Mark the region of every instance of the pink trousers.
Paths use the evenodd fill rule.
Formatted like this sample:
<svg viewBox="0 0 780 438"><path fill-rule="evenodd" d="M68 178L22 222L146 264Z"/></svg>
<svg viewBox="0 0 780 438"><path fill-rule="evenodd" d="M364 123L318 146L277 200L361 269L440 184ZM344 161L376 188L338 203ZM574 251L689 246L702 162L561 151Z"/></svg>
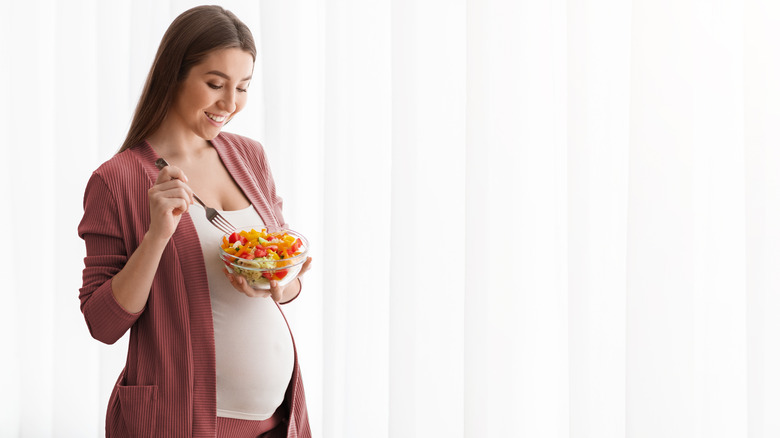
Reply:
<svg viewBox="0 0 780 438"><path fill-rule="evenodd" d="M269 438L286 437L287 429L282 410L280 408L269 418L265 420L246 420L221 417L217 417L217 438Z"/></svg>

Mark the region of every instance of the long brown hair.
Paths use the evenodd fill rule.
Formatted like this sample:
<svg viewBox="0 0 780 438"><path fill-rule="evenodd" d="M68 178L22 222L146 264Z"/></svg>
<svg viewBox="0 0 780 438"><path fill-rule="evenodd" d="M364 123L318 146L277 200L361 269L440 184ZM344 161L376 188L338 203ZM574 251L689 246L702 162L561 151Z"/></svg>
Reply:
<svg viewBox="0 0 780 438"><path fill-rule="evenodd" d="M251 54L254 62L256 58L256 49L253 37L248 27L231 12L219 6L199 6L188 10L179 15L171 24L164 35L147 78L125 141L117 153L121 152L141 142L159 128L175 98L179 85L188 75L192 67L202 62L209 53L215 50L231 48L239 48Z"/></svg>

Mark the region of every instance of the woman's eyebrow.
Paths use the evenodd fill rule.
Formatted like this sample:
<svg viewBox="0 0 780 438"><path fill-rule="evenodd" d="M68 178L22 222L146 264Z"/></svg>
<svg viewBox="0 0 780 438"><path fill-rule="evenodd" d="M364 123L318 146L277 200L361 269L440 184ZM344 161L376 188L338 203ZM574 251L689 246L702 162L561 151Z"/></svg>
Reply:
<svg viewBox="0 0 780 438"><path fill-rule="evenodd" d="M222 72L215 70L213 70L206 73L207 74L215 75L223 78L227 80L231 80L231 78L226 74ZM241 82L250 80L252 77L252 75L249 76L241 80Z"/></svg>

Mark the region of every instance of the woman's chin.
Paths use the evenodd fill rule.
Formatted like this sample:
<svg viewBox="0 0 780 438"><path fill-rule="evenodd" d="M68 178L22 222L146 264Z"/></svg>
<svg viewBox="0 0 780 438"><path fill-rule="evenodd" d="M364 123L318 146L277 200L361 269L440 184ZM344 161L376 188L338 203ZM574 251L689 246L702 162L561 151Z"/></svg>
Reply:
<svg viewBox="0 0 780 438"><path fill-rule="evenodd" d="M213 139L218 136L222 129L218 129L211 129L207 131L203 132L202 131L198 136L207 141L209 141Z"/></svg>

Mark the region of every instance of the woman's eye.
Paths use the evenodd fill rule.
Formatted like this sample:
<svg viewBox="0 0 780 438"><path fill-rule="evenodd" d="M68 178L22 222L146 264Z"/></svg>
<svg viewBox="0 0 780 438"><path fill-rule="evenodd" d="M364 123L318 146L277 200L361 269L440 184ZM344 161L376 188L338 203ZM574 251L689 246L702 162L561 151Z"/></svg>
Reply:
<svg viewBox="0 0 780 438"><path fill-rule="evenodd" d="M213 89L217 90L222 88L222 86L213 84L212 83L208 83L208 86Z"/></svg>
<svg viewBox="0 0 780 438"><path fill-rule="evenodd" d="M240 92L245 92L243 93L247 92L247 88L238 88L237 86L237 90Z"/></svg>

